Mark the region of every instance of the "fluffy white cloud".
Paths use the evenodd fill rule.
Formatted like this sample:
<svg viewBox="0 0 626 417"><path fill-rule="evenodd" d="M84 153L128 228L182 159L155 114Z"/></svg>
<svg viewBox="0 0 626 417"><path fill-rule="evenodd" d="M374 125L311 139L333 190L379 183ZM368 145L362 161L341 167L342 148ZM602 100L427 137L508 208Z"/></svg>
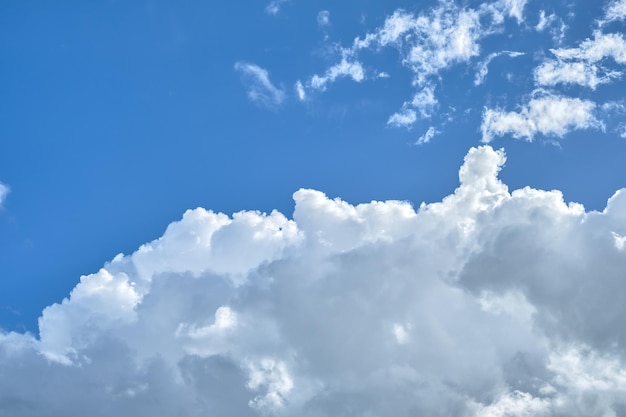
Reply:
<svg viewBox="0 0 626 417"><path fill-rule="evenodd" d="M601 25L614 21L624 20L626 17L626 0L614 0L610 2L607 5L604 19L600 21Z"/></svg>
<svg viewBox="0 0 626 417"><path fill-rule="evenodd" d="M6 197L10 191L10 187L0 182L0 208L6 198Z"/></svg>
<svg viewBox="0 0 626 417"><path fill-rule="evenodd" d="M621 72L611 71L603 71L597 65L585 62L566 62L555 60L557 61L546 61L535 69L535 80L538 85L545 86L554 86L558 84L575 84L594 89L599 85L608 83L621 76Z"/></svg>
<svg viewBox="0 0 626 417"><path fill-rule="evenodd" d="M606 58L611 58L620 64L626 64L626 41L621 33L612 33L606 34L599 32L595 32L593 38L584 40L577 48L566 48L552 49L551 51L557 58L567 60L580 60L592 63L596 63Z"/></svg>
<svg viewBox="0 0 626 417"><path fill-rule="evenodd" d="M596 417L622 414L626 406L626 330L623 325L626 258L615 239L626 235L626 190L617 191L602 212L586 212L581 205L565 203L560 192L527 188L511 191L497 177L506 155L485 145L470 150L459 172L460 186L442 201L413 207L408 202L392 201L353 205L312 190L300 190L293 195L296 203L292 221L279 213L241 212L231 217L202 209L190 210L161 237L128 256L119 255L96 274L84 276L66 300L43 310L39 336L0 332L0 414L13 416L201 416L205 415L264 416L411 415Z"/></svg>
<svg viewBox="0 0 626 417"><path fill-rule="evenodd" d="M549 86L554 86L558 84L576 84L595 89L598 85L608 83L621 76L621 72L607 69L601 62L607 58L612 58L617 63L622 64L626 63L626 42L621 34L603 34L597 31L592 39L587 39L575 48L567 48L551 49L552 54L558 59L545 61L535 71L535 80L538 85Z"/></svg>
<svg viewBox="0 0 626 417"><path fill-rule="evenodd" d="M242 62L237 62L234 66L235 70L241 73L243 81L248 89L247 93L250 100L264 107L273 108L281 104L284 100L286 96L284 91L273 84L270 79L268 71L254 64Z"/></svg>
<svg viewBox="0 0 626 417"><path fill-rule="evenodd" d="M483 113L483 118L481 128L483 142L490 142L494 137L509 134L516 138L523 138L531 142L537 134L560 137L573 130L595 128L603 128L602 123L593 115L597 105L591 101L552 95L547 95L537 98L533 98L517 112L508 112L498 109L492 109L486 108Z"/></svg>

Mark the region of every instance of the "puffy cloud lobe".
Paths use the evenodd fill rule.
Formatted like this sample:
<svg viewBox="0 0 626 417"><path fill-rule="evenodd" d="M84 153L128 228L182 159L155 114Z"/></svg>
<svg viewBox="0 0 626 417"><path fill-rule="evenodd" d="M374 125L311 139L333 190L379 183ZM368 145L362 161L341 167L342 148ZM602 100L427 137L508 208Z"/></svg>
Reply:
<svg viewBox="0 0 626 417"><path fill-rule="evenodd" d="M602 123L593 115L597 105L591 101L548 94L544 96L532 99L518 112L508 112L497 109L484 109L481 128L483 142L490 142L494 137L509 134L516 138L523 138L529 141L533 141L537 134L548 136L562 137L571 130L594 128L603 128Z"/></svg>
<svg viewBox="0 0 626 417"><path fill-rule="evenodd" d="M284 91L273 84L269 77L269 73L264 69L254 64L242 62L237 62L234 67L236 71L241 73L245 84L248 90L247 94L250 100L264 107L273 108L281 104L284 100L286 96Z"/></svg>
<svg viewBox="0 0 626 417"><path fill-rule="evenodd" d="M441 201L414 208L407 202L391 201L353 205L312 190L296 191L293 221L278 213L241 212L231 217L202 209L190 210L161 237L128 256L119 255L96 274L85 276L66 300L43 310L39 339L28 334L0 333L0 414L15 416L127 416L218 415L335 416L339 415L578 416L620 415L626 408L626 332L623 328L626 254L617 243L626 233L626 189L616 192L603 212L586 212L579 204L566 204L561 194L525 188L510 192L497 176L506 159L504 153L487 146L470 149L459 172L460 187Z"/></svg>

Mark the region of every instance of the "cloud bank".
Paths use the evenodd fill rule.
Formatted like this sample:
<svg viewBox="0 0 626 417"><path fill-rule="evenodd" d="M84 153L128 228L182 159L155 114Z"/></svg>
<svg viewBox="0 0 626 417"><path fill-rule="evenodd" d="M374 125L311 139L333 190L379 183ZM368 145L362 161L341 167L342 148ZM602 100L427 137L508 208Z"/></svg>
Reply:
<svg viewBox="0 0 626 417"><path fill-rule="evenodd" d="M66 299L45 309L39 321L39 335L0 332L0 416L194 416L217 415L248 416L523 416L621 416L626 410L626 331L624 327L626 283L626 189L616 192L602 212L586 212L581 205L565 202L560 192L526 188L510 191L497 177L506 159L504 152L484 145L469 151L459 172L460 186L441 201L414 207L407 202L391 201L354 205L306 188L294 193L295 207L292 220L281 213L240 212L230 216L200 208L187 211L180 221L170 224L162 237L144 245L131 255L119 255L95 274L84 276Z"/></svg>

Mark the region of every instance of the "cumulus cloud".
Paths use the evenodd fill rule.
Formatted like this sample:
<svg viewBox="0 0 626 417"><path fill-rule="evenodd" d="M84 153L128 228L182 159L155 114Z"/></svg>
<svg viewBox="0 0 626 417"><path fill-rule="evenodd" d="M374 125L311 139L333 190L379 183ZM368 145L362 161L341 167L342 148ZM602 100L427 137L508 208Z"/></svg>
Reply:
<svg viewBox="0 0 626 417"><path fill-rule="evenodd" d="M459 172L460 186L441 201L414 207L407 202L391 201L354 205L313 190L297 190L292 220L280 213L242 212L229 216L199 208L187 211L181 220L171 224L161 238L146 244L131 255L119 255L97 273L84 276L66 299L43 310L38 335L0 332L0 414L14 417L175 415L302 416L370 415L377 416L566 416L578 417L620 415L626 406L626 331L623 325L626 257L616 242L626 235L626 189L616 192L602 212L586 212L582 205L565 202L560 192L522 188L511 192L497 177L506 159L503 151L486 146L470 149Z"/></svg>
<svg viewBox="0 0 626 417"><path fill-rule="evenodd" d="M3 204L6 198L6 197L10 191L10 187L7 185L0 182L0 206L1 208Z"/></svg>
<svg viewBox="0 0 626 417"><path fill-rule="evenodd" d="M250 100L264 107L273 108L281 104L284 100L286 96L284 91L280 88L276 87L270 80L268 71L254 64L242 62L236 62L234 68L242 75L242 79L247 89L247 94Z"/></svg>
<svg viewBox="0 0 626 417"><path fill-rule="evenodd" d="M573 130L595 128L603 128L602 124L595 116L596 104L590 101L554 95L546 95L533 98L517 112L507 112L503 110L486 108L483 113L481 129L483 142L490 142L494 137L509 134L516 138L521 138L532 141L538 133L545 136L561 137Z"/></svg>

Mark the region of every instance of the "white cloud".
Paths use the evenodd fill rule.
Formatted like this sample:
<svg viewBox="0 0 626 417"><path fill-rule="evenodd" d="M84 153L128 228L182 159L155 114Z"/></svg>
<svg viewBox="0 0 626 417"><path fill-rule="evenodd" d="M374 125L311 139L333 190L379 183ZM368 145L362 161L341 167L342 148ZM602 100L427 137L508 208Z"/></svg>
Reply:
<svg viewBox="0 0 626 417"><path fill-rule="evenodd" d="M384 24L379 28L356 39L350 47L340 48L341 62L327 69L324 75L315 74L305 83L306 87L322 91L339 77L331 74L346 75L359 82L367 78L359 57L363 50L378 50L390 47L398 50L403 65L413 73L413 85L419 90L431 87L444 71L458 64L467 63L480 54L480 42L484 37L494 34L500 30L506 17L514 18L521 23L526 0L499 0L491 3L485 3L476 9L458 6L454 1L441 1L434 7L418 14L399 9L385 19ZM421 108L413 109L408 101L403 104L401 109L390 117L388 124L407 127L413 124L417 118L417 114L422 112ZM379 78L372 74L371 78Z"/></svg>
<svg viewBox="0 0 626 417"><path fill-rule="evenodd" d="M569 132L573 130L595 128L601 128L603 124L593 115L597 105L590 101L553 95L547 95L537 98L533 98L517 112L508 112L498 109L484 109L481 128L483 142L490 142L494 137L509 134L516 138L523 138L531 142L537 134L548 136L562 137Z"/></svg>
<svg viewBox="0 0 626 417"><path fill-rule="evenodd" d="M396 127L404 127L410 129L417 120L417 113L413 109L407 108L403 108L402 110L391 115L386 124Z"/></svg>
<svg viewBox="0 0 626 417"><path fill-rule="evenodd" d="M545 86L554 86L558 84L575 84L594 89L599 85L608 83L621 76L620 72L613 71L609 72L603 71L597 65L584 62L566 62L555 60L551 60L543 63L535 69L535 81L538 85Z"/></svg>
<svg viewBox="0 0 626 417"><path fill-rule="evenodd" d="M0 207L1 207L10 191L10 187L7 185L0 182Z"/></svg>
<svg viewBox="0 0 626 417"><path fill-rule="evenodd" d="M29 334L0 332L0 414L15 417L177 415L306 416L370 415L375 416L447 415L491 417L520 416L580 417L620 415L626 402L626 330L623 325L626 257L615 241L626 235L626 189L616 192L603 211L586 212L581 205L564 202L561 192L522 188L511 192L497 177L506 159L503 151L486 146L470 149L459 172L460 186L441 201L414 207L407 202L391 201L353 205L312 190L296 191L293 220L277 213L240 212L231 217L199 208L187 211L181 220L170 225L161 237L128 256L120 255L95 274L84 276L66 300L45 309L40 320L40 340Z"/></svg>
<svg viewBox="0 0 626 417"><path fill-rule="evenodd" d="M600 21L601 25L614 21L618 21L626 19L626 0L615 0L610 2L609 2L606 8L605 15L604 19Z"/></svg>
<svg viewBox="0 0 626 417"><path fill-rule="evenodd" d="M567 48L551 49L551 52L558 58L564 60L579 60L591 63L596 63L601 61L606 58L611 58L620 64L626 64L626 42L622 34L616 33L605 34L595 31L593 39L587 39L580 44L577 48Z"/></svg>
<svg viewBox="0 0 626 417"><path fill-rule="evenodd" d="M271 15L275 15L279 14L283 3L290 1L291 0L273 0L266 6L265 10L266 12L267 13Z"/></svg>
<svg viewBox="0 0 626 417"><path fill-rule="evenodd" d="M318 13L317 18L317 22L319 27L325 27L330 25L330 12L326 10L323 10Z"/></svg>
<svg viewBox="0 0 626 417"><path fill-rule="evenodd" d="M481 61L478 65L474 82L474 85L481 85L484 81L488 73L488 67L492 60L497 57L504 55L512 58L517 57L524 55L525 54L521 52L511 51L503 51L489 54L482 62Z"/></svg>
<svg viewBox="0 0 626 417"><path fill-rule="evenodd" d="M348 77L357 82L363 81L365 77L363 68L361 63L357 61L349 61L344 58L341 62L329 68L323 76L314 75L309 82L310 87L316 90L324 91L328 83L333 83L338 78Z"/></svg>
<svg viewBox="0 0 626 417"><path fill-rule="evenodd" d="M295 85L296 93L299 100L302 101L306 100L306 93L303 85L301 81L298 80Z"/></svg>
<svg viewBox="0 0 626 417"><path fill-rule="evenodd" d="M420 137L416 143L418 145L429 143L432 139L435 136L440 133L435 127L431 126L432 127L429 127L427 131L421 136Z"/></svg>
<svg viewBox="0 0 626 417"><path fill-rule="evenodd" d="M613 58L617 63L622 64L626 63L626 42L621 34L603 34L595 31L593 39L587 39L575 48L567 48L551 49L552 54L558 59L548 60L535 69L535 80L538 85L547 86L554 86L558 84L575 84L594 89L599 85L608 83L622 76L621 72L607 69L601 62L607 58Z"/></svg>
<svg viewBox="0 0 626 417"><path fill-rule="evenodd" d="M243 81L248 89L247 93L250 100L265 107L273 108L281 104L284 100L286 96L284 91L273 84L270 80L268 71L254 64L242 62L237 62L234 66L235 70L242 74Z"/></svg>

